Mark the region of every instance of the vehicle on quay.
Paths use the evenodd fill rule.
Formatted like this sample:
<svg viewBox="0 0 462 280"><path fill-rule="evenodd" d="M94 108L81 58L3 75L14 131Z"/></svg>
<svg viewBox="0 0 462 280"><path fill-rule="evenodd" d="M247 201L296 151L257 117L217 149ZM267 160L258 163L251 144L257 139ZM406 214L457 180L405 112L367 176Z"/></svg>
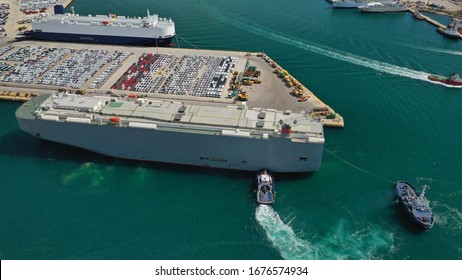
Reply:
<svg viewBox="0 0 462 280"><path fill-rule="evenodd" d="M307 101L310 97L311 96L303 96L297 99L298 102L303 102Z"/></svg>
<svg viewBox="0 0 462 280"><path fill-rule="evenodd" d="M370 2L363 6L359 6L358 8L361 12L372 13L394 12L404 12L408 10L408 9L405 4L399 2L393 1L395 2Z"/></svg>
<svg viewBox="0 0 462 280"><path fill-rule="evenodd" d="M459 75L458 73L453 73L448 77L437 75L432 74L427 77L429 80L434 81L445 84L455 86L462 86L462 80Z"/></svg>
<svg viewBox="0 0 462 280"><path fill-rule="evenodd" d="M80 95L63 92L36 97L23 104L15 113L21 130L39 138L78 147L109 156L128 159L169 163L238 170L257 171L268 168L274 172L309 172L319 170L321 165L324 143L323 124L312 117L308 111L298 113L265 109L249 109L245 103L234 106L228 106L211 103L195 105L133 96L123 97Z"/></svg>
<svg viewBox="0 0 462 280"><path fill-rule="evenodd" d="M166 46L170 45L175 35L175 25L172 19L162 18L155 14L151 15L147 9L147 16L142 18L131 18L114 14L105 15L87 16L81 16L73 11L72 13L65 13L63 5L54 5L54 14L43 13L37 16L32 22L32 31L31 35L34 39L52 41L61 41L110 44L137 45Z"/></svg>
<svg viewBox="0 0 462 280"><path fill-rule="evenodd" d="M409 218L419 226L424 229L428 229L432 228L434 224L434 220L433 213L429 205L429 201L425 197L425 193L426 187L424 187L420 194L417 194L415 187L406 181L398 181L396 185L396 190L398 198L404 210Z"/></svg>
<svg viewBox="0 0 462 280"><path fill-rule="evenodd" d="M276 194L275 187L275 183L273 175L265 169L265 170L260 171L257 175L256 198L257 202L260 204L266 204L270 205L274 203Z"/></svg>

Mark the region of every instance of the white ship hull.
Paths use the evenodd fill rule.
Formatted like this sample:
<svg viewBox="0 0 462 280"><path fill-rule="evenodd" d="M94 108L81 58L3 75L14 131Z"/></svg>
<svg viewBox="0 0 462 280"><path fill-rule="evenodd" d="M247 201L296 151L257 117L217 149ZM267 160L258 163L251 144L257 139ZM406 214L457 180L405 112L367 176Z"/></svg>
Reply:
<svg viewBox="0 0 462 280"><path fill-rule="evenodd" d="M68 14L41 15L32 22L33 37L40 40L81 42L89 42L111 44L147 44L154 45L158 44L163 45L169 44L175 35L175 27L174 22L170 19L160 18L156 15L148 15L143 18L128 18L121 16L112 15L108 16L82 16L66 13Z"/></svg>
<svg viewBox="0 0 462 280"><path fill-rule="evenodd" d="M298 143L282 138L273 138L269 140L260 140L226 136L202 135L163 131L156 131L139 128L122 128L111 126L101 126L73 123L64 123L42 120L29 120L17 118L20 128L30 134L40 138L89 150L101 154L113 157L128 159L169 163L228 169L255 171L263 169L268 169L274 172L306 172L319 170L323 151L323 144L316 143L310 144ZM302 156L310 160L304 161L299 161Z"/></svg>

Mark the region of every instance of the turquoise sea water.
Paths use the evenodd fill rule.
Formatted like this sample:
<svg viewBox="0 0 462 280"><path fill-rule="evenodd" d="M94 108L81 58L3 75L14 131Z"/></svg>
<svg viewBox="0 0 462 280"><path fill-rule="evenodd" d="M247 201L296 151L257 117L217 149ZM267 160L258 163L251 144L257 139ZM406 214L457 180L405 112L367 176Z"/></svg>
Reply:
<svg viewBox="0 0 462 280"><path fill-rule="evenodd" d="M444 38L430 24L414 20L409 13L375 15L361 14L354 10L333 10L325 0L261 1L187 0L109 1L99 4L89 0L76 0L72 4L79 14L105 14L111 11L121 15L144 16L146 8L175 20L180 46L247 51L264 51L345 118L346 127L342 129L325 128L326 150L320 171L302 175L276 175L279 196L273 208L255 206L251 186L253 173L174 166L114 159L58 144L42 141L19 131L14 115L19 103L0 102L0 167L2 179L0 185L0 258L5 259L461 259L462 201L462 90L433 84L424 79L430 73L446 75L454 71L462 72L462 40L455 41ZM393 181L407 179L420 188L424 185L431 186L427 193L436 217L435 227L426 233L418 230L406 219L395 201ZM441 16L432 16L445 24L451 19Z"/></svg>

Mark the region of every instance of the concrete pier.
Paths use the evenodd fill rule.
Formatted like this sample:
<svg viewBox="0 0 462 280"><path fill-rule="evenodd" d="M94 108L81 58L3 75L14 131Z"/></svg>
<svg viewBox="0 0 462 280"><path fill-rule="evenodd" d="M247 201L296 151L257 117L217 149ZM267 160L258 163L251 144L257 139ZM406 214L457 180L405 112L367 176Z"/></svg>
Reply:
<svg viewBox="0 0 462 280"><path fill-rule="evenodd" d="M424 18L424 20L430 23L439 28L445 28L446 26L431 18L422 14L422 15ZM411 8L409 8L408 11L412 13L415 13L415 9Z"/></svg>
<svg viewBox="0 0 462 280"><path fill-rule="evenodd" d="M261 54L262 59L270 66L274 69L276 73L287 72L287 76L291 77L289 80L293 81L294 84L290 84L284 83L283 79L277 79L283 83L286 88L289 87L289 95L291 95L297 87L296 84L298 83L301 90L301 97L308 98L303 102L299 102L297 98L293 96L289 96L290 100L298 102L297 106L292 103L287 105L287 98L284 98L284 100L277 100L286 106L293 108L301 109L304 108L310 111L312 116L319 119L325 126L336 127L344 127L344 120L342 116L334 111L331 107L326 104L321 100L311 91L301 83L293 77L283 68L272 59L265 54ZM283 92L288 90L280 89L279 91ZM282 110L284 108L279 108Z"/></svg>
<svg viewBox="0 0 462 280"><path fill-rule="evenodd" d="M422 16L424 19L426 21L430 23L438 28L446 28L447 26L427 16L422 14ZM415 13L415 9L413 8L409 8L408 11L412 13ZM459 38L462 39L462 34L459 33Z"/></svg>
<svg viewBox="0 0 462 280"><path fill-rule="evenodd" d="M232 80L234 73L227 74L224 88L215 97L199 96L191 89L184 92L166 94L165 89L169 86L165 83L176 75L174 70L182 67L188 58L201 57L234 57L236 61L233 71L244 77L247 67L255 67L259 72L259 83L245 85L241 82L238 90L248 95L247 105L251 108L257 108L310 113L315 119L319 119L325 126L344 127L344 122L342 117L317 97L306 87L285 71L292 81L296 82L306 98L302 103L299 96L293 97L294 85L289 86L286 81L275 73L275 69L283 69L276 62L268 57L264 58L259 53L171 48L161 48L87 44L78 44L32 41L23 41L0 46L4 52L0 57L0 64L8 69L0 73L0 90L16 92L35 93L51 93L63 88L73 91L80 90L92 95L101 95L110 92L121 95L133 94L166 100L173 100L190 103L211 104L218 106L227 106L241 102L233 92ZM125 55L124 59L120 61L115 70L109 73L107 78L96 87L91 87L105 71L115 64L114 60L106 62L95 72L78 88L70 86L74 78L68 78L70 83L65 86L55 84L52 79L44 77L59 77L55 69L64 65L68 61L79 57L81 51L98 53L102 50L121 53ZM146 54L161 55L169 56L173 63L152 74L143 74L145 78L152 80L145 90L128 90L114 87L121 78L127 75L127 70L139 67L139 59ZM208 68L207 64L199 68L196 76L189 80L192 84L201 77ZM84 71L88 73L85 63L73 70L78 77ZM40 58L40 64L47 69L37 70L36 66L38 61L31 64L27 63L32 58ZM52 58L56 52L64 54L59 58ZM27 83L21 82L25 77L29 77ZM45 52L47 59L42 59ZM133 78L133 73L128 75ZM50 52L52 48L55 52Z"/></svg>

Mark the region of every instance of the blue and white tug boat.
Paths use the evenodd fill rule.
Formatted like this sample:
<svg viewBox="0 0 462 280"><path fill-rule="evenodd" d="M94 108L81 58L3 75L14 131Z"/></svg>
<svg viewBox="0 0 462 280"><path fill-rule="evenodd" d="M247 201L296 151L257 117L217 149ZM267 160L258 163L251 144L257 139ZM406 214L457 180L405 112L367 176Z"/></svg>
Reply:
<svg viewBox="0 0 462 280"><path fill-rule="evenodd" d="M276 194L275 188L275 184L273 175L268 172L267 170L263 170L257 174L257 187L256 191L257 197L257 202L260 204L265 204L270 205L274 203Z"/></svg>

